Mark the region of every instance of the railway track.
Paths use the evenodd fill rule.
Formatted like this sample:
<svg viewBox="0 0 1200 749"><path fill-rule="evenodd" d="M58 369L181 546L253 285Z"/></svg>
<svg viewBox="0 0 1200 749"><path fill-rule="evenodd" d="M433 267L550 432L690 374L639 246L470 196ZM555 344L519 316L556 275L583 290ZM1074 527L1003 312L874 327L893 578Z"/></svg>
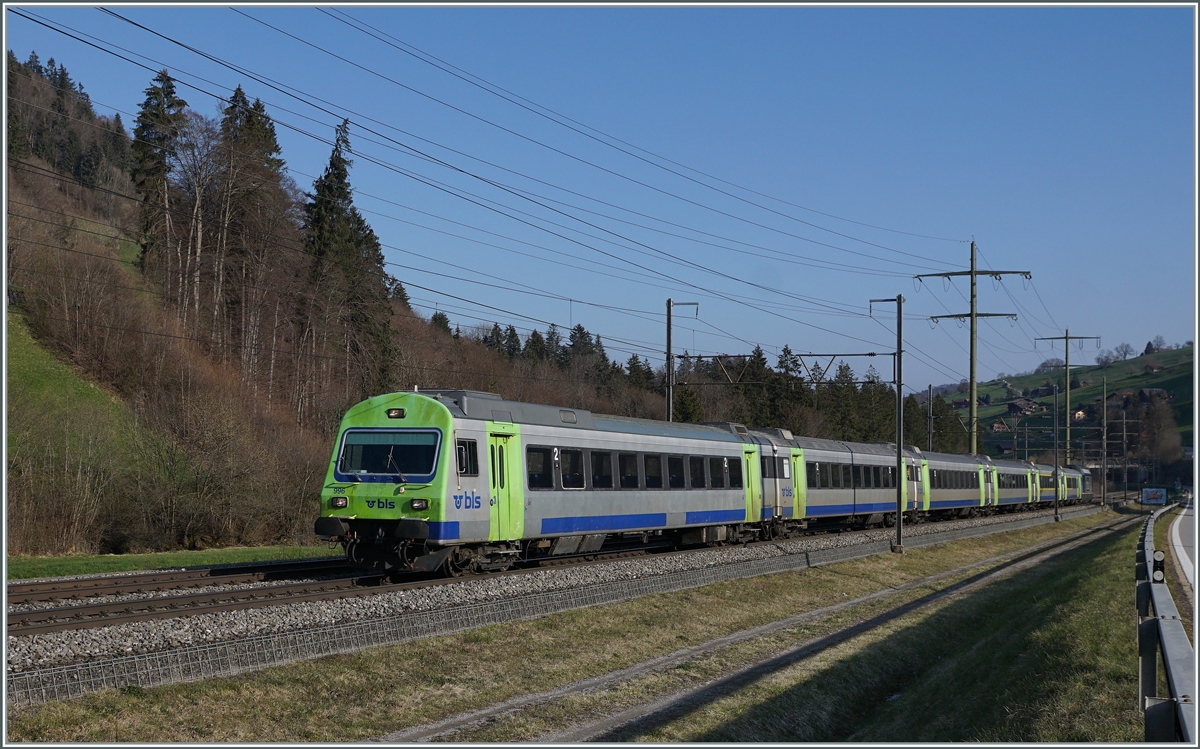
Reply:
<svg viewBox="0 0 1200 749"><path fill-rule="evenodd" d="M262 582L304 575L335 574L349 569L341 556L321 559L212 568L136 573L96 578L81 578L33 582L12 582L7 584L7 600L10 605L43 601L64 600L111 595L123 595L230 584Z"/></svg>
<svg viewBox="0 0 1200 749"><path fill-rule="evenodd" d="M443 578L425 574L409 574L394 580L383 574L356 574L338 558L298 562L154 573L139 573L111 577L9 584L8 595L9 604L53 601L78 602L7 613L7 635L22 636L109 626L158 619L347 598L442 585L472 579L468 577ZM489 577L529 574L543 569L598 564L651 554L686 554L710 550L709 546L674 551L666 547L645 547L527 561L508 571L487 573ZM276 584L157 595L166 592L276 581ZM285 583L288 578L341 574L327 579ZM87 601L107 596L122 596L121 600Z"/></svg>
<svg viewBox="0 0 1200 749"><path fill-rule="evenodd" d="M331 579L278 584L249 588L235 588L111 601L85 602L8 613L7 635L24 636L115 625L157 619L346 598L448 584L470 578L443 578L413 572L394 582L382 573L350 575ZM125 596L195 588L271 581L295 575L331 574L352 571L343 561L326 559L319 562L266 565L252 571L231 568L123 575L118 577L10 584L9 603L63 600L64 601L111 596ZM492 576L526 574L549 567L595 564L665 551L659 548L596 553L532 561L506 572L488 573Z"/></svg>

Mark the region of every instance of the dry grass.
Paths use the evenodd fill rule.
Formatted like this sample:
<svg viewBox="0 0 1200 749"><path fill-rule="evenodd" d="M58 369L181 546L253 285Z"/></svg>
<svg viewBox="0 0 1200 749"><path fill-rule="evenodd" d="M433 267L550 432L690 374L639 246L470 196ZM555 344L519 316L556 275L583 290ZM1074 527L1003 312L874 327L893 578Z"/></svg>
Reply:
<svg viewBox="0 0 1200 749"><path fill-rule="evenodd" d="M12 711L8 723L10 741L332 741L361 740L623 668L684 647L1018 549L1103 522L1110 513L942 546L836 564L821 568L726 583L626 603L569 612L533 621L487 627L460 634L287 666L231 678L124 693L112 690L75 701ZM868 617L889 604L877 603L856 608L788 632L736 646L663 673L636 680L599 695L578 696L481 726L463 739L518 740L579 720L582 714L608 712L623 704L636 704L760 659L787 645Z"/></svg>

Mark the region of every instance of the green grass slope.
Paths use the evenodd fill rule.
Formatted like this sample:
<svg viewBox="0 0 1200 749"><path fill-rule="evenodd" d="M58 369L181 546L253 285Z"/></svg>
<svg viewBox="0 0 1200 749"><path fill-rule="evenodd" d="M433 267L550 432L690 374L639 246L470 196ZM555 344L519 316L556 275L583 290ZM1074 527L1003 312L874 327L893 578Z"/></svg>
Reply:
<svg viewBox="0 0 1200 749"><path fill-rule="evenodd" d="M98 425L111 424L115 427L132 423L131 414L122 402L81 377L33 338L22 314L9 307L7 323L7 385L10 402L14 400L28 401L40 404L40 409L52 419L69 413L78 415ZM14 436L10 431L9 453L14 449L12 440Z"/></svg>
<svg viewBox="0 0 1200 749"><path fill-rule="evenodd" d="M1137 391L1144 388L1161 388L1171 395L1170 401L1184 445L1193 445L1193 383L1194 347L1173 350L1166 350L1113 363L1106 368L1094 365L1079 367L1075 365L1093 360L1082 352L1073 351L1078 357L1072 364L1072 379L1087 384L1071 390L1071 407L1094 406L1102 396L1106 378L1108 395L1123 390ZM990 396L992 405L979 407L979 417L988 434L984 441L990 446L1000 443L1011 445L1012 434L990 434L990 425L999 418L1007 416L1007 405L1014 397L999 379L978 385L979 397ZM1058 372L1046 372L1004 378L1013 389L1021 391L1062 380ZM1034 399L1049 409L1053 407L1053 395ZM1147 373L1144 368L1150 364L1163 367L1159 372ZM1044 424L1049 430L1051 418L1043 418L1029 423ZM1065 395L1060 392L1060 407L1064 407ZM955 400L966 396L957 394L947 398ZM1030 437L1031 455L1036 437ZM966 408L957 412L965 418ZM1084 427L1091 426L1091 421L1084 423ZM1023 435L1018 445L1023 447Z"/></svg>

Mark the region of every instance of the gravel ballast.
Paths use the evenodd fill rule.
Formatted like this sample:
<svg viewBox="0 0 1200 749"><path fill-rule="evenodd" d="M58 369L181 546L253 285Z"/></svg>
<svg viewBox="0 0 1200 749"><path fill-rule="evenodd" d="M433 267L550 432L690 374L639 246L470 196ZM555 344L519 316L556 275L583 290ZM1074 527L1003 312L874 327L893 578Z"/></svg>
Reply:
<svg viewBox="0 0 1200 749"><path fill-rule="evenodd" d="M753 561L860 545L885 543L894 537L894 528L852 533L831 533L765 544L708 549L680 555L642 557L599 564L534 571L528 574L478 578L427 588L389 592L331 601L289 604L237 611L194 615L80 630L7 638L7 668L9 674L83 662L164 651L198 645L387 618L413 612L432 611L581 588ZM919 545L920 536L1036 518L1053 513L1049 510L1019 514L905 526L906 544ZM106 596L106 600L146 598L142 596Z"/></svg>

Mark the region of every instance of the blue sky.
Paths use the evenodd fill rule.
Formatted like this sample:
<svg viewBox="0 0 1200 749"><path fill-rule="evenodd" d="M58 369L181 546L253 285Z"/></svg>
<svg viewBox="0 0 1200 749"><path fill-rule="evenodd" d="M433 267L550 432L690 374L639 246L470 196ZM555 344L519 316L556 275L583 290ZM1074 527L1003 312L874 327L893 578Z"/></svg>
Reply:
<svg viewBox="0 0 1200 749"><path fill-rule="evenodd" d="M287 87L303 99L324 99L333 116L93 8L29 6L27 11L154 59L143 64L170 70L193 109L214 117L220 104L188 83L222 95L239 83L274 115L287 164L299 187L307 190L328 159L329 141L341 116L350 117L357 203L380 236L391 272L407 284L417 310L429 316L435 305L463 327L495 321L527 328L584 323L621 362L634 352L662 364L664 300L700 301L699 312L678 310L675 348L701 353L745 353L759 343L772 361L784 344L799 352L890 351L894 346L894 305L882 305L868 318L867 300L905 295L905 384L914 390L967 377L969 332L949 319L933 326L927 317L968 311L966 281L914 283L911 275L966 269L974 236L981 268L1032 271L1032 286L1018 277L979 281L980 312L1018 313L1019 320L980 323L979 377L1029 370L1056 352L1032 338L1064 334L1101 336L1105 349L1127 341L1140 350L1157 334L1171 343L1193 340L1195 323L1195 21L1193 8L741 8L341 7L346 15L605 135L588 138L463 82L310 7L169 7L113 7L124 17ZM135 112L153 73L7 12L6 44L23 62L32 50L65 65L103 112ZM248 14L315 45L310 47L249 19ZM1097 351L1089 342L1071 360L1091 362ZM424 162L405 146L458 168ZM891 363L875 359L880 374L890 379ZM379 75L333 58L323 48Z"/></svg>

